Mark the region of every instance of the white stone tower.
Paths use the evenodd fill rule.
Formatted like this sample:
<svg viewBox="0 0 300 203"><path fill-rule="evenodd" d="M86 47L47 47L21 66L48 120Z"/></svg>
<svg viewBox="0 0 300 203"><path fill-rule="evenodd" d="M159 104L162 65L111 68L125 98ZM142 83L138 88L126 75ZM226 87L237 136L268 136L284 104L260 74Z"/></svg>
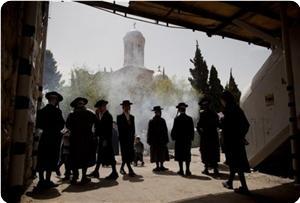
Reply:
<svg viewBox="0 0 300 203"><path fill-rule="evenodd" d="M144 53L145 39L141 32L135 29L135 25L133 30L132 30L127 33L126 34L123 39L124 43L124 67L128 66L139 67L143 68L144 66Z"/></svg>

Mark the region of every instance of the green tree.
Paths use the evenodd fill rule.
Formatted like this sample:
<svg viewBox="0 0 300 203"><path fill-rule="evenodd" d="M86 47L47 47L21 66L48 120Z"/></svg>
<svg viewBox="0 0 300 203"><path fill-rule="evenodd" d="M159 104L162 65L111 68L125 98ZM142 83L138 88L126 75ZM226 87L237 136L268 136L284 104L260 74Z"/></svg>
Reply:
<svg viewBox="0 0 300 203"><path fill-rule="evenodd" d="M72 109L69 105L76 97L83 97L87 98L89 102L88 101L87 107L93 109L95 104L97 100L102 98L106 98L107 92L108 90L104 89L103 86L105 80L104 79L103 74L107 74L109 73L100 72L100 71L93 74L89 73L86 69L86 67L81 67L75 69L71 71L71 81L69 86L63 86L60 91L64 97L64 102L62 102L61 107L62 111L64 112L64 116L67 116L68 114Z"/></svg>
<svg viewBox="0 0 300 203"><path fill-rule="evenodd" d="M234 97L236 102L237 102L238 105L239 103L241 95L241 92L238 87L232 74L232 70L230 70L230 74L229 83L225 86L225 90L226 90L232 93Z"/></svg>
<svg viewBox="0 0 300 203"><path fill-rule="evenodd" d="M167 104L171 101L173 101L175 96L177 93L177 92L174 85L170 79L166 78L160 78L155 80L154 80L151 86L152 92L153 97L163 105ZM167 97L165 96L168 95Z"/></svg>
<svg viewBox="0 0 300 203"><path fill-rule="evenodd" d="M209 94L211 101L211 105L214 111L219 112L221 111L221 108L220 97L224 89L221 83L219 78L218 77L218 73L215 67L214 68L213 64L210 70L209 81Z"/></svg>
<svg viewBox="0 0 300 203"><path fill-rule="evenodd" d="M206 62L203 57L199 48L198 42L197 40L195 55L193 61L191 58L190 61L194 64L194 68L189 70L192 76L188 78L193 88L197 90L200 93L206 95L208 94L208 90L209 90L207 82L208 78L208 70Z"/></svg>
<svg viewBox="0 0 300 203"><path fill-rule="evenodd" d="M57 63L53 56L52 52L50 50L46 50L45 52L44 61L44 68L43 81L43 85L44 89L51 91L58 90L63 86L64 82L65 81L61 81L62 74L57 70Z"/></svg>

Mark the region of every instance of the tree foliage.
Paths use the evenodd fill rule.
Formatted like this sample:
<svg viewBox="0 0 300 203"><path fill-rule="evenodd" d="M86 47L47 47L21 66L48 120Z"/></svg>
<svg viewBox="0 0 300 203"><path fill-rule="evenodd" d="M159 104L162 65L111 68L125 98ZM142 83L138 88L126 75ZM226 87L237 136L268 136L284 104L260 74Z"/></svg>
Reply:
<svg viewBox="0 0 300 203"><path fill-rule="evenodd" d="M190 59L191 62L193 63L194 67L193 69L190 69L190 74L191 72L192 77L188 78L193 88L197 90L200 93L206 95L208 94L208 90L209 90L207 82L208 76L208 70L206 62L203 57L199 48L198 41L197 42L196 49L194 59Z"/></svg>
<svg viewBox="0 0 300 203"><path fill-rule="evenodd" d="M212 64L211 70L210 68L209 83L208 81L209 87L209 96L211 100L211 106L216 112L220 112L221 110L221 108L220 97L224 89L219 78L218 77L218 73L215 67Z"/></svg>
<svg viewBox="0 0 300 203"><path fill-rule="evenodd" d="M174 99L172 99L177 93L176 88L171 80L167 78L163 78L155 80L154 80L152 84L151 85L152 93L151 93L154 98L159 101L160 101L161 105L166 105L164 104L171 102L169 101ZM165 96L168 95L167 97Z"/></svg>
<svg viewBox="0 0 300 203"><path fill-rule="evenodd" d="M225 90L226 90L232 93L234 97L237 104L239 104L240 99L241 95L241 92L238 87L232 74L232 70L231 69L230 74L229 83L225 86Z"/></svg>
<svg viewBox="0 0 300 203"><path fill-rule="evenodd" d="M210 72L209 74L208 69L206 62L201 54L201 52L199 48L198 42L197 42L195 54L194 59L190 61L194 64L194 69L190 69L191 74L193 78L189 78L189 80L193 88L199 92L203 96L211 97L210 98L212 102L212 107L215 111L219 112L221 109L221 105L219 99L224 88L221 84L220 80L218 77L218 73L215 67L212 65ZM209 80L208 78L209 75Z"/></svg>
<svg viewBox="0 0 300 203"><path fill-rule="evenodd" d="M68 105L77 97L83 97L87 98L89 102L88 101L87 107L92 109L95 107L93 107L97 100L106 97L107 90L103 88L103 84L102 83L104 80L104 74L107 74L105 73L100 71L93 74L88 72L84 67L80 67L82 68L77 68L71 71L71 81L69 86L64 86L61 88L61 92L64 96L64 100L61 107L63 111L65 116L73 109Z"/></svg>
<svg viewBox="0 0 300 203"><path fill-rule="evenodd" d="M62 74L57 70L57 63L53 56L52 52L50 50L46 50L45 52L44 61L44 67L43 82L43 86L45 90L52 91L57 91L64 83L64 81L61 81Z"/></svg>

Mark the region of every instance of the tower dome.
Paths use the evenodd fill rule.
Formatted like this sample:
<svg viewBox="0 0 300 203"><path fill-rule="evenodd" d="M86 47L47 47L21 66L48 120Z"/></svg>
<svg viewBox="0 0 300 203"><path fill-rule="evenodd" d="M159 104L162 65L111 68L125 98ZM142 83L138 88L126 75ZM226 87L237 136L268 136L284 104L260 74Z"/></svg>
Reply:
<svg viewBox="0 0 300 203"><path fill-rule="evenodd" d="M123 39L124 43L124 67L127 66L144 67L144 53L145 39L142 33L134 28L134 29L126 33L126 34Z"/></svg>

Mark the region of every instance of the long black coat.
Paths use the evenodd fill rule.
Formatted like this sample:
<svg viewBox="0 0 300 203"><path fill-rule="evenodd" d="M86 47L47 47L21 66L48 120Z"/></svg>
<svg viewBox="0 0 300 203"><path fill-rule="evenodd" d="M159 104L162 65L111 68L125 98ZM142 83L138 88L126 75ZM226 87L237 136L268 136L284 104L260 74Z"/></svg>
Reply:
<svg viewBox="0 0 300 203"><path fill-rule="evenodd" d="M102 116L102 117L97 120L95 127L95 135L99 137L98 154L97 163L101 163L106 165L115 164L114 152L113 150L112 141L112 137L113 119L111 115L107 110Z"/></svg>
<svg viewBox="0 0 300 203"><path fill-rule="evenodd" d="M249 172L250 169L245 148L245 136L250 126L248 121L243 111L239 107L235 105L236 106L226 107L224 111L224 117L221 125L223 130L224 138L224 148L226 156L226 159L231 170Z"/></svg>
<svg viewBox="0 0 300 203"><path fill-rule="evenodd" d="M113 126L112 135L112 143L114 154L115 155L119 155L119 144L118 129L114 127Z"/></svg>
<svg viewBox="0 0 300 203"><path fill-rule="evenodd" d="M92 166L95 164L96 154L96 144L97 144L92 131L92 127L97 121L96 115L92 112L86 109L76 109L71 113L69 114L66 123L66 127L71 131L70 136L70 157L71 167L75 169L84 168Z"/></svg>
<svg viewBox="0 0 300 203"><path fill-rule="evenodd" d="M200 113L200 117L199 121L197 125L197 130L200 136L200 145L201 159L204 164L208 166L216 167L218 162L220 161L220 157L219 138L217 128L219 124L219 119L217 113L209 109L207 110L202 110Z"/></svg>
<svg viewBox="0 0 300 203"><path fill-rule="evenodd" d="M128 121L124 113L122 114L117 116L117 122L119 134L120 147L121 147L122 162L132 162L134 159L134 147L135 131L135 127L134 116L130 115L130 119Z"/></svg>
<svg viewBox="0 0 300 203"><path fill-rule="evenodd" d="M169 160L169 155L167 145L168 141L169 142L167 125L166 124L165 120L159 116L154 116L149 122L148 127L147 138L147 142L150 146L150 159L151 163L156 162L170 161Z"/></svg>
<svg viewBox="0 0 300 203"><path fill-rule="evenodd" d="M61 142L62 142L62 133L60 132L64 127L65 122L64 121L61 110L52 105L48 104L46 106L37 112L37 122L36 124L37 128L42 129L43 131L40 138L38 149L37 170L50 170L54 171L57 169L59 158Z"/></svg>
<svg viewBox="0 0 300 203"><path fill-rule="evenodd" d="M194 128L193 119L189 116L182 112L179 116L174 119L174 122L171 134L172 139L175 140L175 160L178 161L191 161L191 144L194 138Z"/></svg>

